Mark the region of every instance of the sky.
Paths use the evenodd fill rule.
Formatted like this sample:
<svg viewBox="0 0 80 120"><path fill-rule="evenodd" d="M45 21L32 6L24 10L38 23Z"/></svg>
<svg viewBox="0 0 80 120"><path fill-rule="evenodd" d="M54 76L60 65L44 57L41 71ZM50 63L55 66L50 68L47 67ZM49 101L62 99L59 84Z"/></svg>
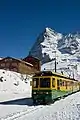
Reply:
<svg viewBox="0 0 80 120"><path fill-rule="evenodd" d="M39 34L47 27L49 27L61 33L66 33L80 31L80 0L0 0L0 57L12 56L13 57L19 58L23 58L27 56L29 52L29 51L35 42Z"/></svg>

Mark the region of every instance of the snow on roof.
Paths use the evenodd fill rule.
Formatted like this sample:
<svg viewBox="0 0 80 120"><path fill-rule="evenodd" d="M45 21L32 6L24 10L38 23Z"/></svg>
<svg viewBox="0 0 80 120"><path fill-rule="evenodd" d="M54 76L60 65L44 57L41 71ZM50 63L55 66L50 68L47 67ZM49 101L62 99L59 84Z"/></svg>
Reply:
<svg viewBox="0 0 80 120"><path fill-rule="evenodd" d="M4 59L2 58L1 56L0 60Z"/></svg>
<svg viewBox="0 0 80 120"><path fill-rule="evenodd" d="M13 59L23 63L30 66L34 66L33 65L27 62L20 59L19 59L12 57L6 57L1 60L2 61L6 59Z"/></svg>

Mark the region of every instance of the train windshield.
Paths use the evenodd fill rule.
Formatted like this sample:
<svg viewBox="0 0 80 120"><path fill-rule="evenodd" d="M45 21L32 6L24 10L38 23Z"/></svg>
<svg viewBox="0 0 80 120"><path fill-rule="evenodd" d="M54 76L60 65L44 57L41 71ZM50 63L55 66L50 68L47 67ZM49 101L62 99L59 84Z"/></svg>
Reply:
<svg viewBox="0 0 80 120"><path fill-rule="evenodd" d="M43 88L47 87L45 88L50 88L50 78L40 78L40 87L45 87Z"/></svg>
<svg viewBox="0 0 80 120"><path fill-rule="evenodd" d="M33 86L34 88L38 88L39 82L39 78L33 78Z"/></svg>

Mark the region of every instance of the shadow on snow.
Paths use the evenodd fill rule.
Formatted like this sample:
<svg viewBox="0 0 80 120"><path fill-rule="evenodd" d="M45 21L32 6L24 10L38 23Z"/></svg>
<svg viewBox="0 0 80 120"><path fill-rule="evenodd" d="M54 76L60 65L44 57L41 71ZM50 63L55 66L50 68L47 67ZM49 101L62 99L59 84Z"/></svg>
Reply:
<svg viewBox="0 0 80 120"><path fill-rule="evenodd" d="M0 106L1 104L4 105L25 105L32 106L33 104L33 102L31 98L23 98L19 99L11 100L8 101L0 102Z"/></svg>

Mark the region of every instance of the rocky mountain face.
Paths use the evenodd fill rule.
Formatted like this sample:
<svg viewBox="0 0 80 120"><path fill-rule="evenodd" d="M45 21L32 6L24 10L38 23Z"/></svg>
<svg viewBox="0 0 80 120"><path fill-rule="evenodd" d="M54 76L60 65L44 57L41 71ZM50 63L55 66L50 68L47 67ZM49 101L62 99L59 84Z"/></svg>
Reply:
<svg viewBox="0 0 80 120"><path fill-rule="evenodd" d="M31 55L35 57L38 57L41 61L42 65L45 65L43 64L53 62L55 61L55 57L60 65L62 63L64 64L58 68L61 68L61 70L64 66L65 61L66 63L66 68L70 68L71 65L77 66L75 65L80 66L77 64L80 64L80 35L77 31L77 33L73 33L65 34L58 33L50 28L45 28L45 30L40 34L35 43L31 49L29 53L29 55Z"/></svg>
<svg viewBox="0 0 80 120"><path fill-rule="evenodd" d="M80 46L80 34L78 33L64 35L60 33L55 32L55 31L50 28L46 28L43 33L40 34L35 43L31 49L29 53L29 55L31 55L35 57L37 57L42 61L42 65L43 64L52 60L52 58L53 60L55 56L54 54L55 52L61 55L61 54L65 54L74 55L72 56L76 55L77 59L78 60L79 60Z"/></svg>
<svg viewBox="0 0 80 120"><path fill-rule="evenodd" d="M73 34L70 34L63 36L61 40L59 40L58 44L58 48L61 52L61 53L65 54L64 53L72 54L72 55L77 53L75 52L78 52L80 48L80 35L77 33Z"/></svg>
<svg viewBox="0 0 80 120"><path fill-rule="evenodd" d="M53 30L49 28L46 28L43 33L40 34L35 43L31 49L29 53L29 55L31 55L35 57L37 57L41 60L42 64L43 64L52 60L52 58L54 58L53 54L52 56L53 52L55 52L56 47L57 49L58 39L59 41L62 37L62 34L58 33Z"/></svg>

